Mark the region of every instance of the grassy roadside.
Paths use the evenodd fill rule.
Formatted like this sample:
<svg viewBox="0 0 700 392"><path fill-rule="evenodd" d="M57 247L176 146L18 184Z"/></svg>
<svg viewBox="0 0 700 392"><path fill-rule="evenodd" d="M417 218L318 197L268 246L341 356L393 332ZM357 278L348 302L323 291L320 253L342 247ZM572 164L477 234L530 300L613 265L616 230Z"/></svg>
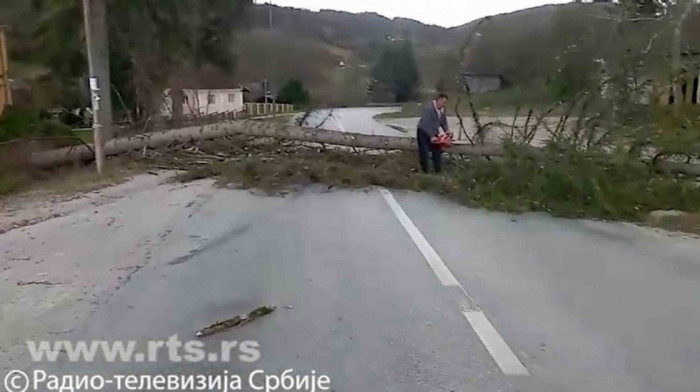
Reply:
<svg viewBox="0 0 700 392"><path fill-rule="evenodd" d="M87 192L123 182L131 176L144 171L146 167L141 162L122 157L108 159L104 169L104 176L98 176L94 164L73 166L66 166L48 170L15 171L7 172L0 172L0 201L5 197L14 194L39 191L57 195L71 195L76 193Z"/></svg>
<svg viewBox="0 0 700 392"><path fill-rule="evenodd" d="M496 159L463 159L453 155L447 160L445 173L439 174L422 174L419 169L415 152L356 151L345 149L329 149L316 145L239 136L151 151L144 158L140 151L108 160L106 176L98 177L92 164L28 173L0 174L0 202L3 195L39 190L53 194L72 194L96 189L121 182L132 175L153 168L182 170L177 180L185 182L210 177L218 178L218 185L258 190L271 195L288 192L312 184L321 184L328 187L356 189L377 186L434 193L470 207L516 213L543 211L555 216L645 222L652 226L673 230L700 233L700 184L695 177L659 174L638 161L626 162L593 155L548 153L536 158L520 152L517 147L510 147L504 157ZM688 213L667 213L654 217L657 211L684 211Z"/></svg>

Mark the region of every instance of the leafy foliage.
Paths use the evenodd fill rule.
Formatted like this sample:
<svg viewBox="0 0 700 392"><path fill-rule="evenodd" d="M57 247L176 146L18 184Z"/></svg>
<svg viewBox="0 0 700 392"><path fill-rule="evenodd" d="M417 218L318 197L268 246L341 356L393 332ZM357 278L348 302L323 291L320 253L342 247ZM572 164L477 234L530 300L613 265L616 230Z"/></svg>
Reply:
<svg viewBox="0 0 700 392"><path fill-rule="evenodd" d="M33 136L66 136L70 135L70 128L58 121L52 119L46 114L37 109L22 109L11 106L6 108L0 120L0 142L2 142L17 138Z"/></svg>
<svg viewBox="0 0 700 392"><path fill-rule="evenodd" d="M305 89L301 81L294 79L287 82L281 89L277 99L278 103L283 103L292 104L296 106L304 106L310 104L311 98L309 91Z"/></svg>
<svg viewBox="0 0 700 392"><path fill-rule="evenodd" d="M246 10L252 4L251 0L126 0L108 3L108 22L109 26L111 73L114 89L120 93L120 97L114 97L115 106L123 101L126 107L138 114L158 106L157 99L164 87L174 80L184 80L183 75L206 65L217 67L225 72L233 72L235 57L233 53L233 42L235 28L240 26ZM57 80L64 91L71 94L72 99L66 99L60 102L67 106L74 105L82 90L87 69L85 50L82 8L80 0L32 0L31 7L27 12L39 16L33 24L31 45L22 51L30 53L31 60L51 70L51 78ZM83 105L89 100L83 94Z"/></svg>

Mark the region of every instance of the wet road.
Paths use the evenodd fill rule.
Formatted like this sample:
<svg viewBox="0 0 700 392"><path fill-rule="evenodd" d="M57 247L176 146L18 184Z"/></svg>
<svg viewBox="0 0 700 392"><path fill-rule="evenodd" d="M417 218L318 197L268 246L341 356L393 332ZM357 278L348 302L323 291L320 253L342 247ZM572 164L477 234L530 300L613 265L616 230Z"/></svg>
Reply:
<svg viewBox="0 0 700 392"><path fill-rule="evenodd" d="M113 364L80 363L38 364L34 367L66 373L96 372L103 374L218 374L225 370L246 376L258 368L273 375L292 368L299 373L317 372L329 376L335 391L695 391L700 383L700 255L697 240L675 238L626 224L556 219L537 214L518 216L468 209L429 195L372 189L365 192L324 192L309 190L284 198L258 197L243 191L223 190L209 193L195 212L175 210L163 221L170 232L150 254L151 260L116 291L103 300L90 317L61 339L89 339L165 340L176 333L183 340L193 339L197 329L266 304L279 307L274 313L241 327L202 340L214 351L222 340L259 341L261 358L254 363L179 363L169 362ZM171 196L184 202L175 189ZM78 246L64 241L62 247Z"/></svg>
<svg viewBox="0 0 700 392"><path fill-rule="evenodd" d="M317 127L328 130L344 132L348 132L372 135L389 136L406 136L407 134L375 120L373 117L379 114L400 111L400 108L340 108L336 109L329 109L319 110L313 113L307 121L307 125L311 127Z"/></svg>
<svg viewBox="0 0 700 392"><path fill-rule="evenodd" d="M377 114L401 111L397 108L342 108L330 110L320 110L312 114L308 121L307 126L318 127L328 130L386 136L401 136L415 137L415 132L419 121L419 117L406 118L374 119ZM486 124L500 122L507 124L513 124L522 128L527 124L527 116L521 116L513 123L512 117L499 117L481 116L481 123ZM489 127L485 140L488 143L500 143L502 139L510 134L511 130L508 126L502 127ZM457 117L449 116L448 121L449 128L455 133L457 139L466 142L466 138L460 130L460 124ZM545 127L535 133L532 144L536 146L545 146L550 136ZM466 117L463 122L466 132L470 135L474 135L477 131L475 123L470 117ZM550 128L556 127L560 119L556 117L547 117L543 121L549 124ZM576 122L572 118L571 123Z"/></svg>

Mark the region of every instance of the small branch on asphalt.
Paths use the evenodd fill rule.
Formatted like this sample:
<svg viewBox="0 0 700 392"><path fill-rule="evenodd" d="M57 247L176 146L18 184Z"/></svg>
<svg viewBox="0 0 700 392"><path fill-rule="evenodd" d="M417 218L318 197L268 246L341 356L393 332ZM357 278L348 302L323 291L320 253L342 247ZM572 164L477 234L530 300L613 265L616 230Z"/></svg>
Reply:
<svg viewBox="0 0 700 392"><path fill-rule="evenodd" d="M60 283L45 281L20 281L16 283L19 286L37 285L50 286L56 286L61 285L64 283Z"/></svg>
<svg viewBox="0 0 700 392"><path fill-rule="evenodd" d="M236 327L242 326L258 318L272 313L277 307L262 306L247 314L238 315L233 318L215 323L197 332L196 336L201 338L215 334Z"/></svg>

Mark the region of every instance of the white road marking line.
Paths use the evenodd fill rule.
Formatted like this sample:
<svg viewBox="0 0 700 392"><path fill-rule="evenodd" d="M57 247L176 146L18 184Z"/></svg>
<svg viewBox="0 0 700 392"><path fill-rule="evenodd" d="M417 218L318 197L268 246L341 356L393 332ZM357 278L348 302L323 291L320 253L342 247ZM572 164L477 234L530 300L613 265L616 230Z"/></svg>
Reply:
<svg viewBox="0 0 700 392"><path fill-rule="evenodd" d="M530 376L529 372L513 352L501 336L482 311L465 311L463 314L479 337L504 374L510 376Z"/></svg>
<svg viewBox="0 0 700 392"><path fill-rule="evenodd" d="M529 376L529 372L520 361L482 311L477 308L473 299L462 286L437 253L414 224L388 189L379 189L382 195L395 215L421 252L431 268L444 286L451 287L459 287L467 299L470 309L463 311L463 314L486 348L506 376Z"/></svg>
<svg viewBox="0 0 700 392"><path fill-rule="evenodd" d="M386 201L407 232L421 252L432 269L444 286L453 287L462 287L448 268L434 249L428 242L422 234L413 223L389 191L385 189L381 189L380 191Z"/></svg>

